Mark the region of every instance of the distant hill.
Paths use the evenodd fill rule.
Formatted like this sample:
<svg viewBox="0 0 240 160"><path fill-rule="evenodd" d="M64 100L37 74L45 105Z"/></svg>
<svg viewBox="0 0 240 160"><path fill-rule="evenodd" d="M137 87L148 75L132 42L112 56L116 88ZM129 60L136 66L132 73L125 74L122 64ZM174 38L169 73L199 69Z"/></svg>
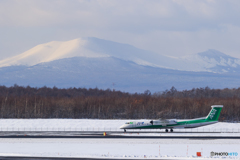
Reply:
<svg viewBox="0 0 240 160"><path fill-rule="evenodd" d="M162 91L170 88L174 85L178 90L191 89L197 87L203 87L207 86L215 88L235 87L239 87L239 76L234 74L219 74L207 72L198 72L182 71L139 65L131 61L127 61L112 57L91 58L81 57L75 57L71 58L68 58L42 63L32 66L13 66L0 68L1 79L0 80L0 84L10 86L15 84L27 86L28 85L36 87L48 86L51 87L56 86L61 88L74 87L79 87L94 88L96 87L104 89L108 88L113 89L130 92L143 92L148 89L153 92Z"/></svg>

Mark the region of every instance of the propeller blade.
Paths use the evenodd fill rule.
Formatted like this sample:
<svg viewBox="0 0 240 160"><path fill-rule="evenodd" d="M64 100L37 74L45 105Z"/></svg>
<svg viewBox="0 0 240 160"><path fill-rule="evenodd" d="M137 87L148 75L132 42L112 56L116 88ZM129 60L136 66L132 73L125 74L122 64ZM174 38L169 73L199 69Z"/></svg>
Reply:
<svg viewBox="0 0 240 160"><path fill-rule="evenodd" d="M152 120L150 122L153 126L153 120Z"/></svg>

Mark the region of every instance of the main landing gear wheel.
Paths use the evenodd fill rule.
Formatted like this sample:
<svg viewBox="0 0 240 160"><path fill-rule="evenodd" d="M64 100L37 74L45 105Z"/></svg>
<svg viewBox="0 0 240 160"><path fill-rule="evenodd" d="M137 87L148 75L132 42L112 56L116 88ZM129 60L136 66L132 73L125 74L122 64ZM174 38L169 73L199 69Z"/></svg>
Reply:
<svg viewBox="0 0 240 160"><path fill-rule="evenodd" d="M126 132L126 129L124 129L124 132Z"/></svg>
<svg viewBox="0 0 240 160"><path fill-rule="evenodd" d="M173 129L169 130L172 132L173 132Z"/></svg>
<svg viewBox="0 0 240 160"><path fill-rule="evenodd" d="M168 129L164 130L167 132L168 132Z"/></svg>

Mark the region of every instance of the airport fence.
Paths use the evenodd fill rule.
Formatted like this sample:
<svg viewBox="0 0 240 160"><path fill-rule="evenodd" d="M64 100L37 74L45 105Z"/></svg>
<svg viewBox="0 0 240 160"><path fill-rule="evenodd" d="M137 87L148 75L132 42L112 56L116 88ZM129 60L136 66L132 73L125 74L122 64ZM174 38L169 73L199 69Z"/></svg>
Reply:
<svg viewBox="0 0 240 160"><path fill-rule="evenodd" d="M89 127L83 128L65 127L66 128L60 127L18 127L20 128L12 127L8 127L6 128L0 128L0 132L10 132L19 131L38 132L81 132L123 132L123 129L115 128L99 128ZM208 133L240 133L240 128L190 128L188 129L174 129L174 132L180 132L187 133L185 132ZM127 132L150 132L157 133L161 132L165 132L165 129L149 129L139 130L133 129L135 130L130 129L127 129ZM170 132L170 130L167 131Z"/></svg>

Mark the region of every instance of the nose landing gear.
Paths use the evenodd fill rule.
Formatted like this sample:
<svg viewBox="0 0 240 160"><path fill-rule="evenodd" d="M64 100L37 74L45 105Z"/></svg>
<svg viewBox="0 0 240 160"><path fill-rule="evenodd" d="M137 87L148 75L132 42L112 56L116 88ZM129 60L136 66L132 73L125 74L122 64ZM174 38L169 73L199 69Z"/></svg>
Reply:
<svg viewBox="0 0 240 160"><path fill-rule="evenodd" d="M126 129L124 129L124 132L126 132Z"/></svg>

